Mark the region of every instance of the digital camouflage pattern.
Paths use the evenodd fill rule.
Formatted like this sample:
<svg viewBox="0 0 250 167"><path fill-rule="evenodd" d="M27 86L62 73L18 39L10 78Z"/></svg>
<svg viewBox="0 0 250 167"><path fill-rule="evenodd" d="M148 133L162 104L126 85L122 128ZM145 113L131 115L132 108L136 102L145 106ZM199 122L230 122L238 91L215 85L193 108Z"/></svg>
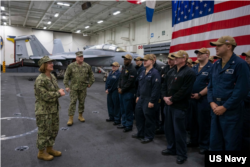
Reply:
<svg viewBox="0 0 250 167"><path fill-rule="evenodd" d="M38 129L38 136L37 143L37 147L39 150L43 150L47 147L50 147L54 145L59 129L59 113L57 112L58 113L49 114L37 115L36 117L36 121Z"/></svg>
<svg viewBox="0 0 250 167"><path fill-rule="evenodd" d="M89 84L91 85L93 84L95 80L94 75L93 73L90 65L84 62L83 63L81 66L76 63L78 62L72 62L67 68L66 73L65 71L64 82L65 88L69 88L72 90L83 90L87 88L85 86ZM68 83L70 79L71 81L70 86Z"/></svg>
<svg viewBox="0 0 250 167"><path fill-rule="evenodd" d="M51 79L44 74L45 73L41 73L37 78L34 85L36 102L35 103L35 107L36 123L38 128L37 149L42 150L49 146L53 146L56 137L59 129L59 105L58 98L62 95L58 92L59 88L57 81L54 75L52 73L51 78Z"/></svg>
<svg viewBox="0 0 250 167"><path fill-rule="evenodd" d="M84 104L87 93L87 89L86 91L87 86L83 86L86 88L83 90L71 90L70 93L70 105L68 113L69 116L73 116L75 112L76 108L76 104L78 98L79 101L78 110L79 113L83 113L84 111Z"/></svg>
<svg viewBox="0 0 250 167"><path fill-rule="evenodd" d="M38 61L38 65L40 66L44 63L51 61L55 61L54 60L49 58L49 56L45 56Z"/></svg>
<svg viewBox="0 0 250 167"><path fill-rule="evenodd" d="M73 116L75 112L77 99L79 100L78 112L81 113L85 112L84 111L84 104L87 92L87 88L88 84L91 85L94 83L95 79L90 65L84 62L83 63L81 66L76 63L78 62L72 62L67 68L64 78L64 82L65 88L70 88L70 99L71 99L69 108L68 113L69 116ZM70 78L71 82L69 87L68 83Z"/></svg>
<svg viewBox="0 0 250 167"><path fill-rule="evenodd" d="M58 93L59 87L57 81L54 75L52 73L51 75L52 79L50 80L49 76L48 78L44 73L41 73L37 78L34 85L35 96L36 100L35 105L35 115L47 114L56 113L59 111L59 105L58 98L61 96L59 92Z"/></svg>

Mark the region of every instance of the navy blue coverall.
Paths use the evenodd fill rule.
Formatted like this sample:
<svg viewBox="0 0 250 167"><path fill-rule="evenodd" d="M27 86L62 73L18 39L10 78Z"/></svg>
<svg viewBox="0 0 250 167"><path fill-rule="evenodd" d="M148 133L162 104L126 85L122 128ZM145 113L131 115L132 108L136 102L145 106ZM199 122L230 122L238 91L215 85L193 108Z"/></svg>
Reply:
<svg viewBox="0 0 250 167"><path fill-rule="evenodd" d="M120 106L122 121L122 125L127 129L132 129L133 125L133 117L134 109L133 105L135 98L135 83L137 75L136 71L132 63L128 66L125 66L122 70L120 78L118 84L119 88L123 89L122 90L122 94L119 94L120 100Z"/></svg>
<svg viewBox="0 0 250 167"><path fill-rule="evenodd" d="M154 68L150 69L146 75L144 70L140 75L139 78L139 84L137 92L137 97L139 97L139 99L136 105L136 108L135 112L136 116L136 125L138 132L137 136L143 137L147 139L152 139L154 138L155 130L155 116L156 116L155 112L156 112L155 108L156 108L160 97L161 85L161 78L159 72ZM148 106L149 102L154 104L154 108L148 108Z"/></svg>
<svg viewBox="0 0 250 167"><path fill-rule="evenodd" d="M250 73L248 65L245 61L240 58L233 53L233 54L222 70L222 61L221 59L215 62L211 70L211 76L210 81L208 87L208 95L207 95L209 103L214 102L219 106L223 105L226 109L226 111L223 115L217 116L211 109L211 121L210 144L210 151L237 151L241 149L242 137L242 130L243 122L244 100L247 96L250 89Z"/></svg>
<svg viewBox="0 0 250 167"><path fill-rule="evenodd" d="M245 108L243 116L243 135L242 150L245 151L250 151L250 93L249 91L247 98L246 97L244 101L245 105Z"/></svg>
<svg viewBox="0 0 250 167"><path fill-rule="evenodd" d="M118 90L118 83L120 75L121 74L119 70L118 70L113 73L113 71L110 72L108 77L107 78L105 88L105 90L108 90L107 101L108 111L110 120L114 120L114 122L118 123L122 122L121 121L120 104Z"/></svg>
<svg viewBox="0 0 250 167"><path fill-rule="evenodd" d="M200 97L200 99L191 99L190 108L190 113L192 116L191 122L190 139L192 144L199 144L200 149L203 149L208 150L209 148L210 129L211 121L211 117L210 115L211 109L210 105L207 100L207 95ZM208 62L199 72L199 64L195 65L192 69L193 69L196 75L196 80L193 86L192 94L201 92L202 90L208 86L209 80L211 74L211 70L213 65L209 60Z"/></svg>
<svg viewBox="0 0 250 167"><path fill-rule="evenodd" d="M155 121L156 125L156 129L159 129L160 127L161 122L160 121L160 114L161 100L162 100L161 95L160 97L157 104L155 104L156 106L155 107L156 113L155 111L156 117L156 123ZM153 68L154 68L158 71L159 75L161 75L162 69L160 65L158 65L155 61L155 65L154 63Z"/></svg>
<svg viewBox="0 0 250 167"><path fill-rule="evenodd" d="M136 86L136 93L137 93L139 81L139 76L141 72L145 70L145 68L143 64L143 62L141 66L137 66L136 64L135 68L137 72L136 83L135 82ZM136 106L135 100L136 102L136 97L135 95L134 106L134 110Z"/></svg>
<svg viewBox="0 0 250 167"><path fill-rule="evenodd" d="M189 101L193 86L194 82L195 82L196 76L193 70L186 65L178 70L176 66L169 70L165 79L162 85L162 90L161 94L163 98L166 97L171 97L170 100L174 103L170 105L164 104L166 105L164 109L165 111L165 129L164 129L168 145L167 144L167 148L172 154L176 154L184 158L187 158L187 154L186 131L185 122L186 112L189 106Z"/></svg>

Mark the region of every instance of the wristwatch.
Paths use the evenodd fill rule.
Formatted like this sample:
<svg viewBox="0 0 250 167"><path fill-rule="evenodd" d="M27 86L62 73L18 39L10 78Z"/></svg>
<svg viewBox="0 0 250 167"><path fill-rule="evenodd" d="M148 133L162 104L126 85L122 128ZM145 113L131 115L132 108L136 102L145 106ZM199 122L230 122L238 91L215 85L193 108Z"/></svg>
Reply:
<svg viewBox="0 0 250 167"><path fill-rule="evenodd" d="M199 97L203 97L202 96L199 92L198 95Z"/></svg>

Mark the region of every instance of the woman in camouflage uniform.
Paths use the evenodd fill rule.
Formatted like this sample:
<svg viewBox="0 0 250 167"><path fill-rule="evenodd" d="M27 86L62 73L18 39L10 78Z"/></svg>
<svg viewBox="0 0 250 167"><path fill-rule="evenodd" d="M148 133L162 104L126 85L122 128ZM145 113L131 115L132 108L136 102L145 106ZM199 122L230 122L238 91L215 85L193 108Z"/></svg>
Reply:
<svg viewBox="0 0 250 167"><path fill-rule="evenodd" d="M61 152L53 149L54 142L59 130L59 103L58 98L65 95L64 90L59 88L55 76L50 73L53 71L53 60L48 57L49 56L44 56L38 63L40 67L39 71L42 73L37 77L34 87L36 100L35 107L36 123L38 127L38 133L37 146L39 150L38 157L39 159L48 160L52 160L54 156L61 156ZM46 152L45 150L46 147Z"/></svg>

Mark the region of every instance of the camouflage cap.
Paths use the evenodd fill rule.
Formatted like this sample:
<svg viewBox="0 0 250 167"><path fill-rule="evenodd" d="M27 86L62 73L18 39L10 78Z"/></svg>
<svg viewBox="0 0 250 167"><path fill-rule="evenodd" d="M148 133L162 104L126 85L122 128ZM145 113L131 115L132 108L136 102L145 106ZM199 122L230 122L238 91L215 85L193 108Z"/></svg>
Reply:
<svg viewBox="0 0 250 167"><path fill-rule="evenodd" d="M111 65L111 66L120 67L119 63L117 62L113 62Z"/></svg>
<svg viewBox="0 0 250 167"><path fill-rule="evenodd" d="M216 46L225 44L229 44L235 46L237 46L237 44L234 38L230 36L224 36L220 37L216 42L210 42L211 47L212 46Z"/></svg>
<svg viewBox="0 0 250 167"><path fill-rule="evenodd" d="M180 58L184 58L188 59L189 57L188 53L187 52L183 50L180 50L176 53L175 53L174 57Z"/></svg>
<svg viewBox="0 0 250 167"><path fill-rule="evenodd" d="M47 62L54 61L54 60L49 58L49 56L45 56L38 61L38 65L40 66L45 63Z"/></svg>
<svg viewBox="0 0 250 167"><path fill-rule="evenodd" d="M192 64L193 62L193 60L192 59L188 59L187 62L187 63Z"/></svg>
<svg viewBox="0 0 250 167"><path fill-rule="evenodd" d="M169 53L168 58L172 60L176 59L175 58L174 55L176 54L174 53Z"/></svg>
<svg viewBox="0 0 250 167"><path fill-rule="evenodd" d="M121 57L124 58L131 60L133 59L131 55L129 54L126 55Z"/></svg>
<svg viewBox="0 0 250 167"><path fill-rule="evenodd" d="M138 57L133 60L135 61L141 61L142 58L139 56Z"/></svg>
<svg viewBox="0 0 250 167"><path fill-rule="evenodd" d="M145 57L141 59L142 61L153 60L154 62L154 58L152 54L148 54L144 56Z"/></svg>
<svg viewBox="0 0 250 167"><path fill-rule="evenodd" d="M242 53L242 56L245 56L250 57L250 50L247 52Z"/></svg>
<svg viewBox="0 0 250 167"><path fill-rule="evenodd" d="M79 51L75 53L77 57L78 56L80 56L78 57L83 56L83 51Z"/></svg>
<svg viewBox="0 0 250 167"><path fill-rule="evenodd" d="M210 56L210 51L206 48L202 48L198 50L193 51L195 52L193 53L199 54L197 53L209 54Z"/></svg>

